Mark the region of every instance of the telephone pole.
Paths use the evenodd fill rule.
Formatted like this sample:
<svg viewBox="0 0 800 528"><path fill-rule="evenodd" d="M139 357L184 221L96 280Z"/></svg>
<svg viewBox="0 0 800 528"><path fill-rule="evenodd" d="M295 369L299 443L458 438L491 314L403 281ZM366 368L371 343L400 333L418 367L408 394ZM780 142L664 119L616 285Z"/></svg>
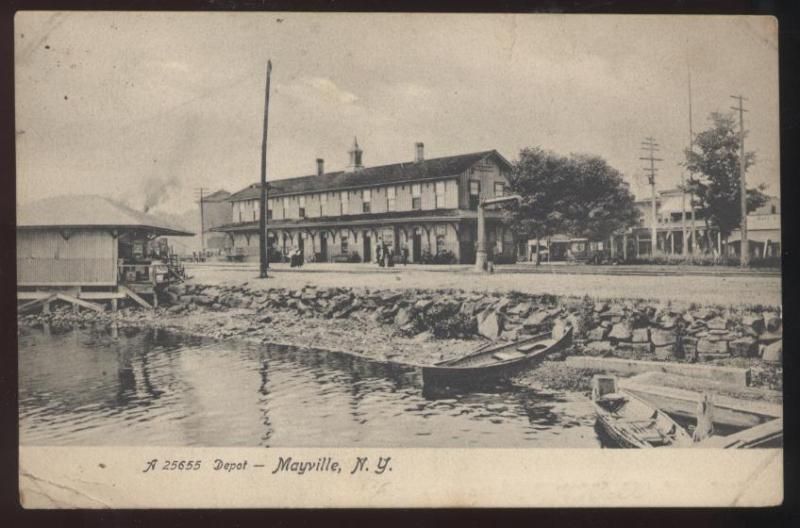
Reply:
<svg viewBox="0 0 800 528"><path fill-rule="evenodd" d="M653 137L648 137L641 143L642 149L649 154L638 159L650 162L648 167L642 168L648 175L648 181L651 188L651 255L655 255L657 248L657 211L656 202L655 179L655 175L658 170L655 166L655 162L663 160L653 155L660 150L658 144Z"/></svg>
<svg viewBox="0 0 800 528"><path fill-rule="evenodd" d="M739 112L739 122L740 126L739 143L739 151L740 149L739 162L740 192L741 221L740 228L740 263L741 267L749 267L749 243L747 227L747 218L746 171L746 164L744 144L744 137L745 135L743 115L747 110L743 108L743 101L748 100L741 95L730 97L738 101L738 106L730 108Z"/></svg>
<svg viewBox="0 0 800 528"><path fill-rule="evenodd" d="M204 222L204 201L205 197L204 193L207 189L201 187L196 190L199 194L199 204L200 212L201 228L200 232L201 240L201 252L204 253L205 251L205 241L204 237L205 233Z"/></svg>
<svg viewBox="0 0 800 528"><path fill-rule="evenodd" d="M694 144L692 100L691 71L687 58L687 69L688 91L688 113L689 135L689 150L693 152ZM694 192L693 191L690 195L691 227L691 239L692 243L691 250L691 254L695 255L697 246L696 237L695 208ZM689 182L694 184L694 173L689 170ZM688 248L688 244L684 233L684 245Z"/></svg>
<svg viewBox="0 0 800 528"><path fill-rule="evenodd" d="M267 170L266 166L267 154L268 120L269 96L271 72L272 67L271 60L268 60L266 74L265 102L264 113L261 155L261 178L260 201L259 229L260 259L260 278L268 278L268 269L269 265L268 260L266 224L267 188Z"/></svg>

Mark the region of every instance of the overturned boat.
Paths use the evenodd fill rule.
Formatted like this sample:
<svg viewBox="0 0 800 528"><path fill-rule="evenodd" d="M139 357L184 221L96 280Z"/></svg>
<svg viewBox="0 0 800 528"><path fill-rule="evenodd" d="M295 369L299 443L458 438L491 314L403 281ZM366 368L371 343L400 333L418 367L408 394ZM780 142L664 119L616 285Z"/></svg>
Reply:
<svg viewBox="0 0 800 528"><path fill-rule="evenodd" d="M485 346L466 356L441 362L431 366L422 367L423 381L425 387L445 388L446 387L457 388L491 385L503 381L536 365L552 353L563 351L572 344L572 328L568 328L559 338L553 338L550 333L544 333L511 343Z"/></svg>
<svg viewBox="0 0 800 528"><path fill-rule="evenodd" d="M617 380L614 376L595 375L592 380L592 398L597 414L597 424L604 434L618 446L628 448L685 447L693 446L693 440L686 430L664 412L630 393L617 389Z"/></svg>

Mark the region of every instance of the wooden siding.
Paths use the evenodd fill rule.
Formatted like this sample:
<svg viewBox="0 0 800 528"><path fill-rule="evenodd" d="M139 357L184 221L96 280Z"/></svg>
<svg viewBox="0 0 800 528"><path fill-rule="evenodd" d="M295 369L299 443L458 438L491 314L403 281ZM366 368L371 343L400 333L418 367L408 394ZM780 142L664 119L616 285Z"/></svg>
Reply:
<svg viewBox="0 0 800 528"><path fill-rule="evenodd" d="M117 280L117 241L109 232L101 230L75 230L64 233L69 237L65 239L61 232L54 230L17 230L17 285L114 285Z"/></svg>

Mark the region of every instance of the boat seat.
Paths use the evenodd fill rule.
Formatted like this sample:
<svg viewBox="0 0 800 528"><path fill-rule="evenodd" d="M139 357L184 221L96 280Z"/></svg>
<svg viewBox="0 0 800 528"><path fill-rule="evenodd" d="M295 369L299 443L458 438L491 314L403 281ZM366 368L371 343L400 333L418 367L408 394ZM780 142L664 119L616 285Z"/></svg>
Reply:
<svg viewBox="0 0 800 528"><path fill-rule="evenodd" d="M529 353L535 350L539 349L543 349L552 346L553 342L550 340L542 342L541 341L534 343L527 344L518 346L516 350L523 353Z"/></svg>
<svg viewBox="0 0 800 528"><path fill-rule="evenodd" d="M504 361L507 360L516 359L524 357L524 354L514 351L509 351L507 352L497 352L493 354L493 357L498 360Z"/></svg>

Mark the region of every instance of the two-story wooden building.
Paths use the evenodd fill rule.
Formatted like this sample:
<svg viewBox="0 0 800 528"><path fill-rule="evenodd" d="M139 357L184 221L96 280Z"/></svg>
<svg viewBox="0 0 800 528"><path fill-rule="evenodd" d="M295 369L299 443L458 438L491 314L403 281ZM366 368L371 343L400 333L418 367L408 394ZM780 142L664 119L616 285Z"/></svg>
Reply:
<svg viewBox="0 0 800 528"><path fill-rule="evenodd" d="M495 150L491 150L425 160L423 143L416 143L414 156L410 161L365 168L362 162L363 153L356 140L350 152L350 164L345 171L325 172L323 159L317 159L317 172L311 175L277 180L268 183L267 228L271 255L285 255L298 248L307 261L375 261L377 243L387 244L397 256L406 249L409 262L426 262L436 256L451 255L457 263L474 263L477 237L477 208L481 199L503 195L508 184L509 162ZM258 240L260 184L255 183L232 195L228 200L232 205L233 223L216 229L231 237L233 253L249 260L258 258ZM491 250L497 261L514 261L515 245L511 231L501 225L499 213L488 213L487 230Z"/></svg>

